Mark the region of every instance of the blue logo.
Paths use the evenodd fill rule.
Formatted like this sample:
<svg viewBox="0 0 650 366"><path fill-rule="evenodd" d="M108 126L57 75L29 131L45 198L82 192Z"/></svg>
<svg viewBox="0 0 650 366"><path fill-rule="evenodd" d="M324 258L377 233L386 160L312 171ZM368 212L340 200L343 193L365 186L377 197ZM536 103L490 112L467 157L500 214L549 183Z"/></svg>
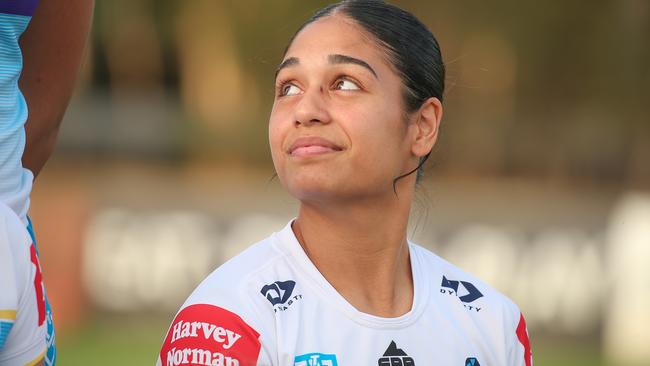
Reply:
<svg viewBox="0 0 650 366"><path fill-rule="evenodd" d="M288 301L290 298L296 283L293 281L290 280L286 281L277 281L271 284L264 286L260 291L262 295L266 297L269 302L273 305L282 304Z"/></svg>
<svg viewBox="0 0 650 366"><path fill-rule="evenodd" d="M474 285L466 281L462 281L448 280L444 275L440 286L453 290L462 302L466 303L470 303L478 299L484 295L474 286ZM459 283L464 287L466 293L460 297L459 293Z"/></svg>
<svg viewBox="0 0 650 366"><path fill-rule="evenodd" d="M480 366L480 364L476 358L472 357L468 358L467 358L465 362L465 366Z"/></svg>
<svg viewBox="0 0 650 366"><path fill-rule="evenodd" d="M335 354L308 353L310 354L303 354L305 355L296 356L294 360L294 366L338 366Z"/></svg>
<svg viewBox="0 0 650 366"><path fill-rule="evenodd" d="M442 279L440 292L443 294L447 294L458 298L467 310L479 312L482 308L475 305L470 305L475 301L484 296L472 283L464 281L450 280L443 276Z"/></svg>

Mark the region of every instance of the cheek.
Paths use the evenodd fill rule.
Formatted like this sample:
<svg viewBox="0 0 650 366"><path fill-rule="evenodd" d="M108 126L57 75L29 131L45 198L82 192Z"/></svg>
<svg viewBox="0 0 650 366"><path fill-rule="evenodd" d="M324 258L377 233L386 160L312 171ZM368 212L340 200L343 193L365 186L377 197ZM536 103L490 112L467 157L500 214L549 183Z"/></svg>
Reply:
<svg viewBox="0 0 650 366"><path fill-rule="evenodd" d="M405 132L399 111L395 112L395 108L384 108L380 103L372 108L370 108L364 113L351 120L356 122L348 130L352 141L355 141L355 154L357 155L359 163L364 164L370 169L387 174L394 174L394 170L400 168L395 166L400 161L406 158L404 151Z"/></svg>
<svg viewBox="0 0 650 366"><path fill-rule="evenodd" d="M352 168L356 171L365 171L365 175L371 180L376 180L383 181L387 179L391 179L399 171L402 158L401 148L395 134L387 134L386 131L380 129L368 129L360 132L364 133L358 147L356 163L359 165Z"/></svg>
<svg viewBox="0 0 650 366"><path fill-rule="evenodd" d="M282 162L279 161L282 154L282 145L284 138L286 134L286 129L283 125L281 121L283 121L282 117L279 114L274 107L271 113L269 120L269 144L272 157L276 170L278 164Z"/></svg>

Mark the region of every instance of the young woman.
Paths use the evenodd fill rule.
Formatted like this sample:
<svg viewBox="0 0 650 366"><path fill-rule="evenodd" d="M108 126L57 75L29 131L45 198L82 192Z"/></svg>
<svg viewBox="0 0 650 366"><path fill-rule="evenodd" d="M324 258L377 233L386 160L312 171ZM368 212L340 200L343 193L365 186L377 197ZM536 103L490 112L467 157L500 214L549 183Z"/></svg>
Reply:
<svg viewBox="0 0 650 366"><path fill-rule="evenodd" d="M515 304L479 280L406 239L407 222L418 171L435 144L441 120L444 70L437 41L422 23L409 13L381 1L345 1L322 9L296 32L277 70L275 100L269 123L270 148L278 177L286 189L301 202L298 216L279 232L258 243L217 269L194 291L173 320L158 359L158 365L255 365L294 366L411 365L533 365L524 318Z"/></svg>

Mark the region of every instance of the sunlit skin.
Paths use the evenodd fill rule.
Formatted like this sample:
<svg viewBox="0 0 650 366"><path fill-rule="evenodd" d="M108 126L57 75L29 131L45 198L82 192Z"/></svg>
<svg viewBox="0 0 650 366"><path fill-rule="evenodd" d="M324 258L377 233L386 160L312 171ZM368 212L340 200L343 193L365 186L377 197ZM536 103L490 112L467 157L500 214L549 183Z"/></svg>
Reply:
<svg viewBox="0 0 650 366"><path fill-rule="evenodd" d="M412 307L413 288L406 236L408 217L415 185L415 173L398 181L394 192L393 180L417 167L419 159L430 151L435 143L442 113L441 103L435 98L427 99L419 110L407 115L404 111L403 84L384 51L368 33L350 19L340 15L331 15L310 24L295 37L278 69L276 80L276 95L269 123L269 133L271 152L278 177L289 193L300 200L299 214L293 225L293 230L308 256L323 275L345 299L360 311L378 316L393 317L407 313Z"/></svg>

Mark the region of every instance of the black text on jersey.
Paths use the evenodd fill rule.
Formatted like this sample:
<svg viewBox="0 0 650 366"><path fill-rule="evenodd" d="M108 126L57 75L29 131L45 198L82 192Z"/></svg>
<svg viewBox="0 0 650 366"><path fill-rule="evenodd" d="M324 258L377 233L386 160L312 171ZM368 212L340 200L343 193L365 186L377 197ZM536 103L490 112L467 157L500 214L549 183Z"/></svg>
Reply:
<svg viewBox="0 0 650 366"><path fill-rule="evenodd" d="M384 353L383 356L378 359L378 366L416 366L413 358L408 356L405 351L397 347L395 341L391 341L389 346Z"/></svg>

